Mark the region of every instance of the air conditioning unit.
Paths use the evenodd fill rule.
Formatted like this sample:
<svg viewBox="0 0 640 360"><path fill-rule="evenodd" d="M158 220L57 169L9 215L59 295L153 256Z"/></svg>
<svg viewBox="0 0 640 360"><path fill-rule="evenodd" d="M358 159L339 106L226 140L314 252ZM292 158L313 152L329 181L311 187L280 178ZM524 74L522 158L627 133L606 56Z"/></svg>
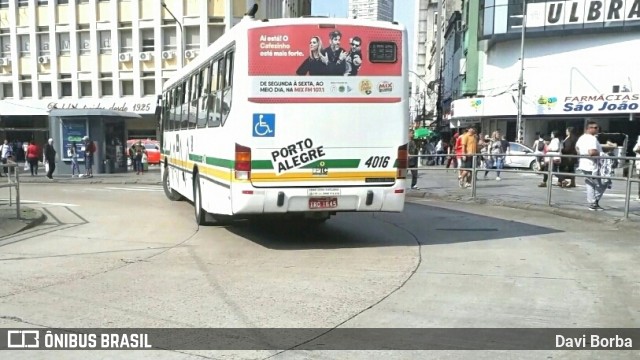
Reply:
<svg viewBox="0 0 640 360"><path fill-rule="evenodd" d="M50 61L50 57L48 56L39 56L37 60L39 64L48 64Z"/></svg>
<svg viewBox="0 0 640 360"><path fill-rule="evenodd" d="M139 60L145 62L145 61L149 61L151 60L153 56L152 52L141 52L139 55Z"/></svg>
<svg viewBox="0 0 640 360"><path fill-rule="evenodd" d="M196 50L186 50L185 53L185 58L189 59L193 59L194 58L198 55L198 51Z"/></svg>
<svg viewBox="0 0 640 360"><path fill-rule="evenodd" d="M4 66L8 66L9 65L11 61L10 58L6 57L2 57L4 58L0 58L0 67Z"/></svg>
<svg viewBox="0 0 640 360"><path fill-rule="evenodd" d="M163 51L161 55L163 60L173 59L175 55L175 52L173 51Z"/></svg>
<svg viewBox="0 0 640 360"><path fill-rule="evenodd" d="M131 53L120 53L118 58L119 60L119 62L127 62L131 61Z"/></svg>

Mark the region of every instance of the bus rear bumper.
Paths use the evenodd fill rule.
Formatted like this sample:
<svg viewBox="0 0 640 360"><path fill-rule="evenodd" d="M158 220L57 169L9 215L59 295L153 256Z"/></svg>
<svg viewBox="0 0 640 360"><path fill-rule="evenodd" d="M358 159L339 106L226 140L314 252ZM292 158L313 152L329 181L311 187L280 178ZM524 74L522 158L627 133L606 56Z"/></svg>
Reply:
<svg viewBox="0 0 640 360"><path fill-rule="evenodd" d="M387 187L344 187L322 188L256 188L250 185L242 186L235 186L232 190L232 208L233 214L272 214L294 212L377 212L402 212L404 207L406 180L397 180L393 186Z"/></svg>

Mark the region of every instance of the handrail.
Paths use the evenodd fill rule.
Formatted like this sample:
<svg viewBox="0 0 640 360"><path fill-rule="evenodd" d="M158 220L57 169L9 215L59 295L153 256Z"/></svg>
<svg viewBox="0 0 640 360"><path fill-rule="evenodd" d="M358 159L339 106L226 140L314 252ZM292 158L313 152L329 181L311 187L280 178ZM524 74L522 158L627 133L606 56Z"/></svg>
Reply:
<svg viewBox="0 0 640 360"><path fill-rule="evenodd" d="M507 173L523 173L547 175L547 205L551 206L553 176L560 177L571 177L584 178L605 179L613 181L625 181L625 195L624 218L628 220L630 207L631 187L632 183L640 183L640 179L631 178L636 166L636 161L640 161L639 157L615 156L603 155L605 156L589 156L588 159L605 159L618 160L619 164L615 169L621 169L628 168L627 176L606 176L590 175L579 173L569 173L557 171L553 171L553 166L548 166L544 171L534 170L526 170L510 168L499 169L500 172ZM588 158L585 156L577 155L555 154L530 153L524 154L513 154L509 153L501 154L476 153L472 155L463 155L466 156L472 156L472 168L467 168L457 167L452 170L464 170L472 172L471 185L472 192L471 196L475 199L477 195L476 176L479 171L495 171L495 168L486 169L478 166L478 157L485 156L531 157L542 158L569 158L573 159ZM409 155L409 158L445 158L453 156L458 157L460 155L452 154L421 154L417 155ZM429 168L420 167L408 168L408 170L418 170L441 171L450 170L450 168L429 167ZM630 160L628 166L623 163Z"/></svg>
<svg viewBox="0 0 640 360"><path fill-rule="evenodd" d="M7 183L5 184L0 183L0 188L9 188L9 206L13 205L12 204L11 188L16 188L16 213L17 219L21 220L20 201L19 173L17 163L12 162L5 164L0 164L0 172L4 173L4 169L8 169L7 179ZM14 177L14 181L12 181L11 176L13 172Z"/></svg>

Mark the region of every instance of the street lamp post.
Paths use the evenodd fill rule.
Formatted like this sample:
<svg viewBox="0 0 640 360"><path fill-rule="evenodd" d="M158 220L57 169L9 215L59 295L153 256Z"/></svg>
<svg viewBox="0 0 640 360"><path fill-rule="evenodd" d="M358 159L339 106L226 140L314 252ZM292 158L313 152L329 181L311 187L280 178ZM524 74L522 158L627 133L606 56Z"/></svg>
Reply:
<svg viewBox="0 0 640 360"><path fill-rule="evenodd" d="M180 29L181 40L179 52L179 66L182 67L184 66L184 53L186 49L185 42L183 27L181 23L167 7L165 2L163 1L162 0L161 4L163 8L167 11L176 22L178 25Z"/></svg>
<svg viewBox="0 0 640 360"><path fill-rule="evenodd" d="M518 93L517 116L517 142L523 144L525 141L525 120L522 116L522 107L524 88L524 43L525 39L526 17L526 0L522 0L523 2L522 24L521 33L520 56L520 68L518 84Z"/></svg>
<svg viewBox="0 0 640 360"><path fill-rule="evenodd" d="M422 125L425 126L426 106L426 102L428 87L428 83L417 73L411 70L409 70L409 72L415 75L419 80L423 82L425 86L425 90L422 93Z"/></svg>

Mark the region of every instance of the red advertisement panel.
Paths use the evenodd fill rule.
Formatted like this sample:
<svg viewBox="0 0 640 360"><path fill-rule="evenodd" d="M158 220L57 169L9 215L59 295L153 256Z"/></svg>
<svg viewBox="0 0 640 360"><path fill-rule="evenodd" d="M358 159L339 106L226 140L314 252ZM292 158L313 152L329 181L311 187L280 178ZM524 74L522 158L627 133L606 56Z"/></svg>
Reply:
<svg viewBox="0 0 640 360"><path fill-rule="evenodd" d="M400 76L402 69L402 32L398 30L361 26L339 25L329 27L321 25L287 25L251 29L248 34L249 54L249 76Z"/></svg>

